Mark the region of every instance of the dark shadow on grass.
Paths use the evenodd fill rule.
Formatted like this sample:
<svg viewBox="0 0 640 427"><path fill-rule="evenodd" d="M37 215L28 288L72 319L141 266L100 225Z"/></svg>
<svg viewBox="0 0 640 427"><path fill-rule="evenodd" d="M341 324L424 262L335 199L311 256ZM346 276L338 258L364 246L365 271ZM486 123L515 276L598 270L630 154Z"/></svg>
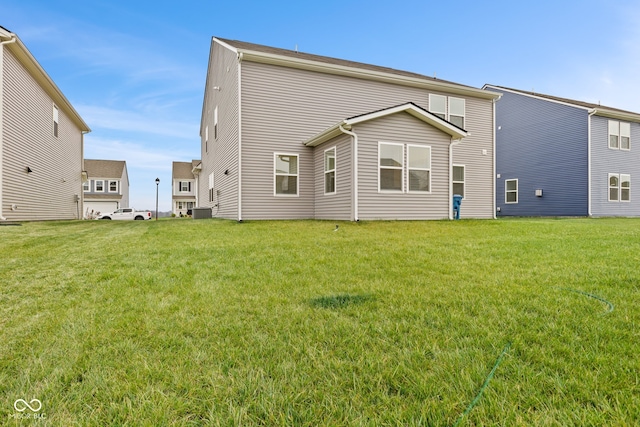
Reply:
<svg viewBox="0 0 640 427"><path fill-rule="evenodd" d="M310 305L316 308L339 309L351 305L361 304L370 301L371 301L375 298L371 295L366 295L338 294L340 295L334 295L319 297L310 300Z"/></svg>

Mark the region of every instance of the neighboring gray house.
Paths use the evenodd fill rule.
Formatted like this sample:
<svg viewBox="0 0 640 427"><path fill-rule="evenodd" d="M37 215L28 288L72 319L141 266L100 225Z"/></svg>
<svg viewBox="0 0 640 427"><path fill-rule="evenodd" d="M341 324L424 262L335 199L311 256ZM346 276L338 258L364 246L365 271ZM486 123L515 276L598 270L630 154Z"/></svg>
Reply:
<svg viewBox="0 0 640 427"><path fill-rule="evenodd" d="M190 162L173 162L172 167L172 213L178 216L190 215L194 207L198 206L198 181L197 177L199 173L201 160L193 160Z"/></svg>
<svg viewBox="0 0 640 427"><path fill-rule="evenodd" d="M83 137L90 129L16 34L0 26L0 220L14 220L18 221L33 220L78 219L82 217L83 208L82 191L82 181L85 176L83 164Z"/></svg>
<svg viewBox="0 0 640 427"><path fill-rule="evenodd" d="M97 160L85 159L85 169L88 175L88 179L83 183L84 203L84 218L90 218L94 216L98 213L108 213L120 208L129 208L129 182L126 161L104 160Z"/></svg>
<svg viewBox="0 0 640 427"><path fill-rule="evenodd" d="M212 208L213 215L233 219L297 219L308 218L349 220L372 219L436 219L452 217L451 199L454 193L463 193L462 218L494 218L494 103L498 94L409 72L214 37L211 46L201 123L202 164L199 176L199 206Z"/></svg>
<svg viewBox="0 0 640 427"><path fill-rule="evenodd" d="M511 216L640 216L640 197L634 195L634 190L640 187L640 120L640 114L595 104L498 86L485 85L484 90L502 94L496 105L496 203L498 215Z"/></svg>

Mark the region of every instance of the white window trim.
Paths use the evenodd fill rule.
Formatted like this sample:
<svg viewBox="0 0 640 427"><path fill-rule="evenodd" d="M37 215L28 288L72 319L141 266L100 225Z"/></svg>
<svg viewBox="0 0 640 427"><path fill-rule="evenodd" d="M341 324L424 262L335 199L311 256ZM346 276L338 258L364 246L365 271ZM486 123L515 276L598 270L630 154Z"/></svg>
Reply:
<svg viewBox="0 0 640 427"><path fill-rule="evenodd" d="M631 203L631 191L630 193L631 176L630 174L616 173L608 173L607 180L607 198L608 202L612 202ZM623 189L622 184L623 180L629 180L629 188L625 187L629 192L629 200L622 200L622 191ZM617 191L617 199L611 199L611 189L615 188ZM611 186L610 181L612 176L617 178L617 186Z"/></svg>
<svg viewBox="0 0 640 427"><path fill-rule="evenodd" d="M91 184L90 181L86 181L84 182L83 183L83 192L90 192L91 188Z"/></svg>
<svg viewBox="0 0 640 427"><path fill-rule="evenodd" d="M191 192L190 187L191 187L190 183L192 182L188 181L178 181L179 192L184 193L189 193ZM184 190L182 188L182 184L187 184L186 187L188 189Z"/></svg>
<svg viewBox="0 0 640 427"><path fill-rule="evenodd" d="M118 193L119 188L119 184L117 180L107 180L106 183L107 183L106 190L109 193ZM116 184L116 190L112 191L111 188L111 183L112 183L115 182Z"/></svg>
<svg viewBox="0 0 640 427"><path fill-rule="evenodd" d="M278 197L292 198L299 197L300 187L300 157L299 153L274 152L273 161L273 196ZM293 156L297 157L297 173L295 174L288 173L284 174L283 173L277 174L277 160L278 156ZM277 193L277 176L297 176L296 185L296 194L285 194Z"/></svg>
<svg viewBox="0 0 640 427"><path fill-rule="evenodd" d="M631 128L630 123L626 122L620 122L619 127L620 132L619 139L619 149L623 151L630 151L631 147ZM622 145L622 138L624 137L628 138L629 144L628 142L629 146L628 148L623 148ZM628 133L626 132L625 131L623 135L623 125L625 125L625 128L628 128Z"/></svg>
<svg viewBox="0 0 640 427"><path fill-rule="evenodd" d="M94 192L105 192L105 181L103 180L95 180L94 183ZM98 184L100 181L102 188L102 190L98 190Z"/></svg>
<svg viewBox="0 0 640 427"><path fill-rule="evenodd" d="M610 120L608 122L608 132L607 130L608 139L607 144L608 142L608 148L614 150L620 150L621 141L620 140L620 121ZM615 147L614 148L611 144L611 137L612 135L617 137L617 146ZM616 126L617 127L617 131L612 131L612 125Z"/></svg>
<svg viewBox="0 0 640 427"><path fill-rule="evenodd" d="M429 94L429 112L430 112L437 115L439 114L443 114L444 115L444 119L448 121L447 118L448 118L447 111L448 101L447 96L443 95L435 94ZM444 98L444 111L440 112L441 111L434 111L432 107L434 103L432 102L432 98L434 98L437 97Z"/></svg>
<svg viewBox="0 0 640 427"><path fill-rule="evenodd" d="M411 144L407 144L406 157L406 169L407 193L432 194L432 147L428 145ZM429 168L414 168L410 167L410 147L429 148ZM409 175L411 170L416 170L429 171L429 181L428 185L429 189L428 191L416 190L411 190L409 183Z"/></svg>
<svg viewBox="0 0 640 427"><path fill-rule="evenodd" d="M462 117L463 124L462 128L466 127L466 98L448 97L447 102L447 107L448 113L446 116L448 121L451 123L451 101L454 100L461 100L463 103L463 113L461 116L456 114L454 116L458 117Z"/></svg>
<svg viewBox="0 0 640 427"><path fill-rule="evenodd" d="M631 190L630 186L631 182L631 175L629 174L621 174L623 173L619 174L619 194L620 202L625 203L630 203L631 201L631 194L630 190ZM623 200L622 197L622 192L623 188L627 189L629 193L629 197L628 200ZM622 186L623 181L625 181L625 178L628 178L629 186L628 188Z"/></svg>
<svg viewBox="0 0 640 427"><path fill-rule="evenodd" d="M209 202L213 202L214 200L214 172L211 172L208 176L208 190Z"/></svg>
<svg viewBox="0 0 640 427"><path fill-rule="evenodd" d="M53 125L52 133L53 131L53 136L57 138L59 137L59 111L58 107L54 104L53 103L52 119Z"/></svg>
<svg viewBox="0 0 640 427"><path fill-rule="evenodd" d="M519 184L518 179L508 179L506 180L505 181L505 204L517 204L519 201ZM516 196L516 200L512 202L507 201L507 195L508 193L512 193L515 192ZM516 187L515 191L513 190L508 190L507 187L508 189L507 183L511 181L515 181L516 183Z"/></svg>
<svg viewBox="0 0 640 427"><path fill-rule="evenodd" d="M214 109L214 140L217 140L219 135L218 120L218 107L217 105Z"/></svg>
<svg viewBox="0 0 640 427"><path fill-rule="evenodd" d="M324 150L323 161L324 175L323 173L324 182L323 180L324 194L327 195L333 195L337 193L337 150L336 146ZM334 188L332 192L326 192L326 178L327 174L333 172L334 176ZM326 167L326 155L328 151L333 151L334 167L335 168L327 170Z"/></svg>
<svg viewBox="0 0 640 427"><path fill-rule="evenodd" d="M378 174L378 193L385 193L398 194L406 192L405 191L405 144L399 143L389 142L383 141L379 141L378 144L377 172ZM402 164L400 167L394 166L380 166L380 153L382 145L394 145L402 147ZM395 190L381 189L380 169L386 169L401 170L401 190Z"/></svg>
<svg viewBox="0 0 640 427"><path fill-rule="evenodd" d="M451 172L452 174L451 178L452 186L453 189L453 184L462 184L464 189L463 199L465 198L466 190L466 165L460 164L452 164L452 168ZM453 178L453 168L455 167L459 167L463 168L463 180L461 181L455 181ZM456 194L455 192L452 194Z"/></svg>

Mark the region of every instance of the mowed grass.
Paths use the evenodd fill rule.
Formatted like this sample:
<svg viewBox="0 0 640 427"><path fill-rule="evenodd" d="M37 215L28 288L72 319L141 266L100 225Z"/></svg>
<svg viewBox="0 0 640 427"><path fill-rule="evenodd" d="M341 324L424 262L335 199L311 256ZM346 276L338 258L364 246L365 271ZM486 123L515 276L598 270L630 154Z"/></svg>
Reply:
<svg viewBox="0 0 640 427"><path fill-rule="evenodd" d="M0 425L30 425L35 415L38 425L99 426L219 425L224 426L450 426L607 426L638 425L640 410L640 219L527 219L484 221L386 222L341 223L318 221L280 221L246 222L177 219L145 222L98 221L26 223L19 227L0 227ZM17 399L42 401L42 410L18 412L13 405ZM482 385L495 366L495 374L483 390Z"/></svg>

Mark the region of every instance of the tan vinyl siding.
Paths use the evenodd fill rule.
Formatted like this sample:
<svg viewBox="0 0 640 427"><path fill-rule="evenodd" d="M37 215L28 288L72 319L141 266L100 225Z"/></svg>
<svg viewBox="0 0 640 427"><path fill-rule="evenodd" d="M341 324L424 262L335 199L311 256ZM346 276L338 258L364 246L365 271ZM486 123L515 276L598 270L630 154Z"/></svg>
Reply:
<svg viewBox="0 0 640 427"><path fill-rule="evenodd" d="M428 108L429 90L349 77L243 61L242 66L243 200L243 216L248 219L287 218L313 218L317 209L314 191L314 149L302 146L302 142L346 118L409 102ZM490 217L493 209L491 109L491 102L466 97L466 120L473 135L465 140L468 148L459 150L460 161L454 155L454 163L467 163L472 171L477 168L473 164L481 154L482 146L489 150L486 157L481 159L483 165L469 176L478 176L486 171L486 177L477 178L478 186L487 185L481 190L484 194L472 197L466 206L466 215L476 214L482 217ZM300 195L296 198L278 198L273 196L273 152L300 153ZM439 212L433 217L449 217ZM479 128L486 125L486 131Z"/></svg>
<svg viewBox="0 0 640 427"><path fill-rule="evenodd" d="M341 135L325 143L315 147L314 157L315 179L315 219L328 219L353 220L353 146L352 137L348 135ZM325 151L335 147L336 151L336 190L335 194L325 194L325 185L324 162Z"/></svg>
<svg viewBox="0 0 640 427"><path fill-rule="evenodd" d="M450 136L405 113L399 113L355 126L353 130L358 135L359 175L359 220L388 219L417 220L422 219L441 219L449 217L448 195L449 191L449 150ZM431 192L427 194L416 192L390 193L378 191L378 142L404 144L404 162L403 179L405 183L405 192L407 185L406 171L407 165L407 145L431 146Z"/></svg>
<svg viewBox="0 0 640 427"><path fill-rule="evenodd" d="M82 135L80 130L69 118L63 108L59 108L59 137L53 137L53 101L10 51L5 49L3 61L3 107L2 204L2 213L8 220L30 220L73 219L82 214L82 205L75 202L75 195L81 196L82 192L81 174L82 168ZM26 173L27 166L33 169L32 173Z"/></svg>
<svg viewBox="0 0 640 427"><path fill-rule="evenodd" d="M212 43L208 76L203 109L203 120L201 140L202 168L198 178L198 204L202 207L212 207L214 216L232 219L238 219L238 190L239 168L238 164L239 116L238 83L238 63L236 54L216 43ZM214 173L214 200L209 202L209 190L208 181L210 173ZM218 136L216 140L214 129L214 109L218 106ZM205 130L208 125L208 151L205 142ZM213 89L215 86L221 90ZM228 170L228 174L223 173Z"/></svg>
<svg viewBox="0 0 640 427"><path fill-rule="evenodd" d="M466 113L465 126L470 135L453 147L453 164L465 165L465 196L460 209L461 218L493 218L494 214L493 206L494 184L493 161L494 157L493 148L493 133L492 102L488 100L483 100L469 97L466 101Z"/></svg>

